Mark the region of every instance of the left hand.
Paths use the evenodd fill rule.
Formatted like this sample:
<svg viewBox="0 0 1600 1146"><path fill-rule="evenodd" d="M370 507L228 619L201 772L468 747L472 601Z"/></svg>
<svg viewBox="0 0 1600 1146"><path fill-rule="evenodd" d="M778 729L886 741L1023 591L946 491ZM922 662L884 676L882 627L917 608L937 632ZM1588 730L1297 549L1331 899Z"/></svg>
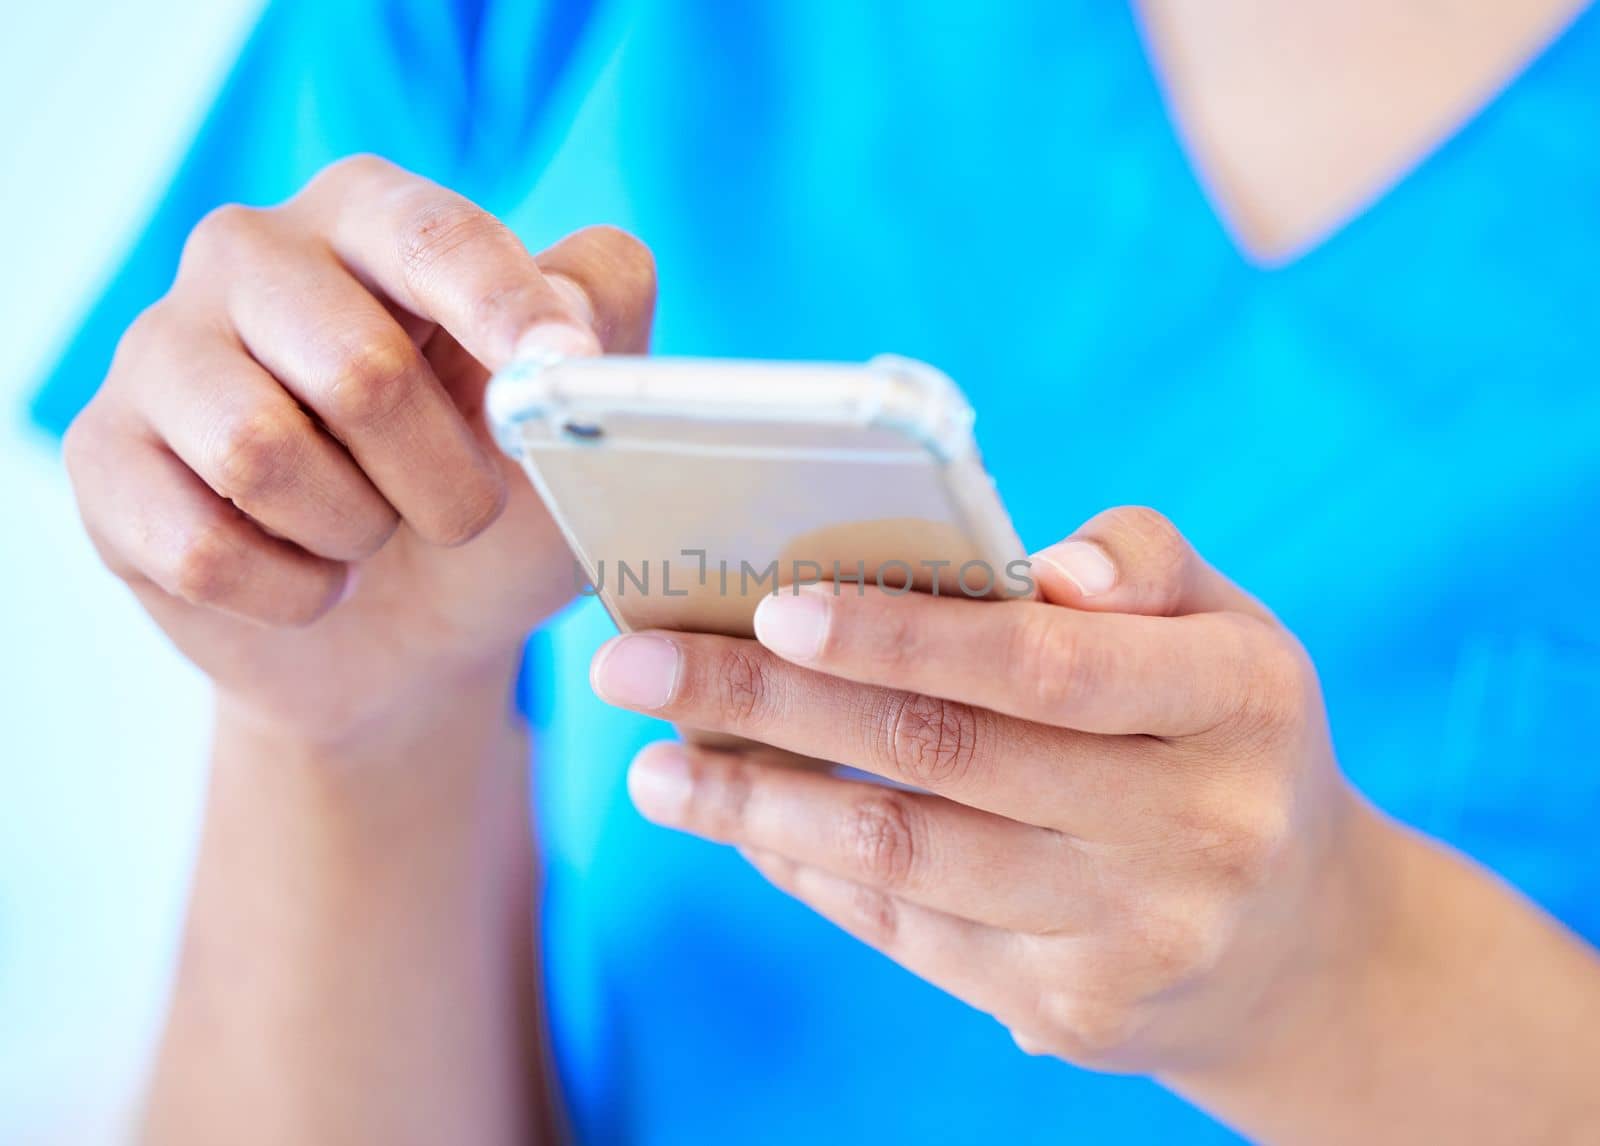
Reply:
<svg viewBox="0 0 1600 1146"><path fill-rule="evenodd" d="M697 728L738 735L780 751L732 752L661 743L634 761L629 790L647 818L737 846L775 884L916 973L1000 1019L1023 1048L1100 1069L1158 1072L1202 1066L1270 1033L1305 997L1318 998L1359 935L1351 855L1374 837L1378 820L1341 777L1330 744L1315 674L1299 643L1258 603L1204 563L1165 519L1146 509L1111 510L1033 561L1043 600L992 602L814 586L764 599L756 617L759 642L707 635L656 632L617 637L596 655L592 681L604 699ZM916 790L877 785L780 765L782 752L847 764Z"/></svg>

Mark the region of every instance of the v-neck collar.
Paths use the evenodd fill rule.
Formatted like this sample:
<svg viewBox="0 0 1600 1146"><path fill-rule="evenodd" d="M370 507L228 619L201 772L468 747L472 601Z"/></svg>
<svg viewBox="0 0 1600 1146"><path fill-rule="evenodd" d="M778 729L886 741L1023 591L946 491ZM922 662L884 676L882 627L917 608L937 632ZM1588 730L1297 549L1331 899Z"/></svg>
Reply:
<svg viewBox="0 0 1600 1146"><path fill-rule="evenodd" d="M1580 9L1539 49L1510 74L1500 87L1392 177L1377 184L1359 207L1313 241L1281 258L1259 258L1252 254L1226 219L1178 125L1151 44L1132 0L1123 7L1133 38L1143 51L1146 74L1162 118L1167 142L1181 160L1192 196L1198 200L1203 214L1240 267L1250 273L1267 274L1295 271L1326 257L1349 240L1350 233L1364 221L1381 212L1413 185L1423 181L1452 154L1481 132L1502 106L1515 99L1532 78L1575 38L1580 26L1600 13L1600 0L1592 0Z"/></svg>

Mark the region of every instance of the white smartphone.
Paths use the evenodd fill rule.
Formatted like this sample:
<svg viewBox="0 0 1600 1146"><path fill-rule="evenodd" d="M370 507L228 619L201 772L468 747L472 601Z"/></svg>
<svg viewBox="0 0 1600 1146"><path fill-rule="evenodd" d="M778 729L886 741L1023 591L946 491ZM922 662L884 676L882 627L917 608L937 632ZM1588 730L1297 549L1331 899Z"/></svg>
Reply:
<svg viewBox="0 0 1600 1146"><path fill-rule="evenodd" d="M993 598L1034 594L1023 549L976 448L973 411L952 381L930 366L904 358L880 357L865 365L601 356L518 363L493 379L486 398L490 421L503 448L522 463L576 555L581 592L598 595L622 631L656 628L750 636L759 599L807 582L833 582L837 592L862 592L867 587Z"/></svg>

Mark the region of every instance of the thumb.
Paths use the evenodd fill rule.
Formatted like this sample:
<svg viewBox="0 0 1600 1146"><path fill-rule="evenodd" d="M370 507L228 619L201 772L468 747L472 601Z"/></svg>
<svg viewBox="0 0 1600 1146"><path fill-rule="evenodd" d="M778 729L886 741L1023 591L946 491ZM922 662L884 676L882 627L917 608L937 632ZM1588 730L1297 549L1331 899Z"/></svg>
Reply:
<svg viewBox="0 0 1600 1146"><path fill-rule="evenodd" d="M1067 538L1033 555L1033 572L1044 601L1088 611L1167 616L1220 611L1243 612L1269 621L1273 618L1266 608L1211 567L1166 517L1147 507L1120 507L1101 512Z"/></svg>

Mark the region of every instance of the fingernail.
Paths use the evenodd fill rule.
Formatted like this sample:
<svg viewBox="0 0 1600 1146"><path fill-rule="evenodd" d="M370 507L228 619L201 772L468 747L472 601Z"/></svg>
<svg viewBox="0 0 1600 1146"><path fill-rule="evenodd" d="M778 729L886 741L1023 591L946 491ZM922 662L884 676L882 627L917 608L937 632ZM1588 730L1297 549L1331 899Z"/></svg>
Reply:
<svg viewBox="0 0 1600 1146"><path fill-rule="evenodd" d="M1089 598L1106 593L1114 587L1117 577L1115 566L1099 546L1088 541L1069 540L1057 544L1039 553L1036 558L1057 571L1071 582L1082 597Z"/></svg>
<svg viewBox="0 0 1600 1146"><path fill-rule="evenodd" d="M641 635L629 635L616 638L601 651L592 669L591 680L595 691L606 701L624 707L654 709L663 706L671 697L679 669L680 655L677 646L665 638Z"/></svg>
<svg viewBox="0 0 1600 1146"><path fill-rule="evenodd" d="M599 354L601 349L594 333L587 328L568 322L542 322L525 331L518 339L513 350L513 360L545 360L571 356L590 356Z"/></svg>
<svg viewBox="0 0 1600 1146"><path fill-rule="evenodd" d="M812 589L794 590L786 587L776 595L763 598L754 616L755 634L761 643L779 655L793 661L810 661L820 653L829 626L830 606L827 595Z"/></svg>
<svg viewBox="0 0 1600 1146"><path fill-rule="evenodd" d="M627 776L628 791L635 806L644 817L656 823L672 824L680 820L690 797L692 782L686 753L681 746L674 744L658 744L645 749L635 760Z"/></svg>

